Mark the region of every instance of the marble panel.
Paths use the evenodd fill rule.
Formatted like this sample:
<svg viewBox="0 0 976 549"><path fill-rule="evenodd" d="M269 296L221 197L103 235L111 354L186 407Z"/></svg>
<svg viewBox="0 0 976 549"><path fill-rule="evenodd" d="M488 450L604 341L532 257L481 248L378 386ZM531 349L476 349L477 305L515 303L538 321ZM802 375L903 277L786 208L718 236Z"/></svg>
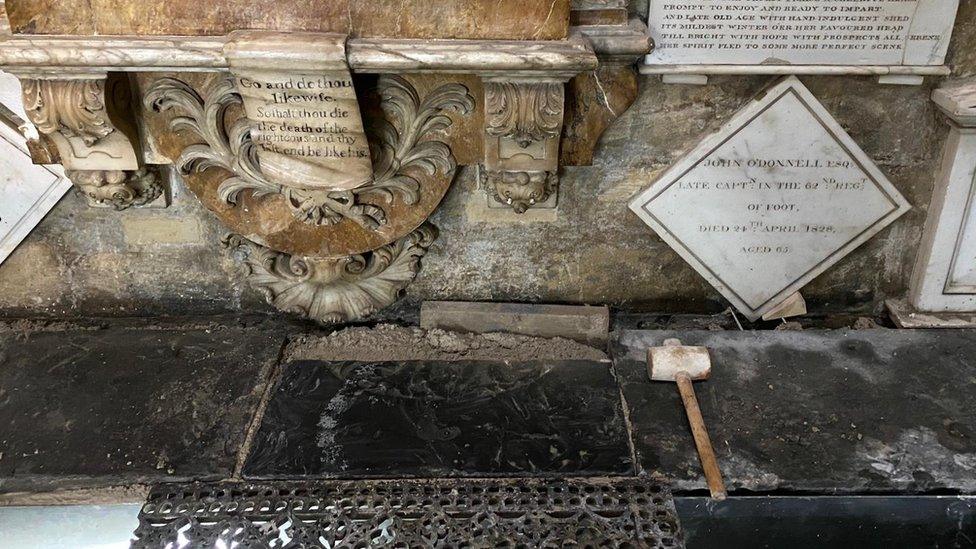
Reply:
<svg viewBox="0 0 976 549"><path fill-rule="evenodd" d="M707 138L630 202L631 209L751 321L774 308L911 208L887 178L798 79L790 76L768 89L741 110L716 133Z"/></svg>
<svg viewBox="0 0 976 549"><path fill-rule="evenodd" d="M959 0L818 0L799 2L792 0L693 0L677 3L666 0L649 0L649 27L656 46L644 61L649 65L769 65L939 65L944 64Z"/></svg>

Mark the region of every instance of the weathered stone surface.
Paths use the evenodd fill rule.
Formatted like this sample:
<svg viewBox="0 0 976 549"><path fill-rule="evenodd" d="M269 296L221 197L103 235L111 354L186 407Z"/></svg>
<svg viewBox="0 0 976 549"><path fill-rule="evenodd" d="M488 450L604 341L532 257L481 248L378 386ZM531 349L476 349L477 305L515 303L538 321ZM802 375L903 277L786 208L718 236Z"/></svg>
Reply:
<svg viewBox="0 0 976 549"><path fill-rule="evenodd" d="M929 331L889 330L856 331L719 332L624 331L612 349L615 368L628 408L638 462L642 470L659 472L673 479L676 489L702 489L705 483L675 384L648 381L645 350L675 336L685 344L708 346L712 360L711 379L694 385L722 471L731 490L770 491L797 491L842 493L949 490L976 493L976 405L970 395L976 387L976 368L971 359L976 350L976 332L971 330Z"/></svg>
<svg viewBox="0 0 976 549"><path fill-rule="evenodd" d="M145 2L141 0L8 0L6 4L11 26L15 33L106 35L133 34L168 35L221 35L238 29L337 32L359 37L420 38L462 38L558 40L566 37L569 23L569 0L503 0L488 2L481 0L412 0L406 3L392 0L333 0L326 2L310 0L291 0L276 2L264 0L224 0L216 2L181 0L166 2Z"/></svg>
<svg viewBox="0 0 976 549"><path fill-rule="evenodd" d="M0 328L0 424L4 425L0 437L0 491L43 490L45 486L103 485L171 478L223 478L232 474L240 447L266 381L284 343L283 331L267 323L242 321L234 324L204 323L192 327L151 323L109 327L89 326L85 329L45 328L22 323Z"/></svg>
<svg viewBox="0 0 976 549"><path fill-rule="evenodd" d="M424 259L424 269L407 294L417 308L422 299L610 304L628 311L718 313L728 304L664 243L624 209L627 199L717 128L770 80L763 77L712 77L708 86L665 86L654 76L639 77L640 93L633 106L611 125L596 149L593 168L563 168L559 209L532 220L532 209L522 216L485 213L485 192L477 190L473 170L462 172L432 217L442 234ZM880 86L870 77L802 77L805 83L915 207L882 235L870 241L803 289L811 314L836 313L874 314L886 298L904 297L948 129L929 98L935 83L929 80L921 87ZM51 247L64 266L60 293L38 301L17 287L22 282L0 266L0 310L9 313L60 314L116 314L134 311L190 313L268 309L256 293L241 291L234 265L210 245L143 247L138 254L124 244L116 217L90 212L79 202L68 196L27 239ZM948 60L957 75L976 74L976 0L962 0ZM186 193L169 208L175 214L196 217L215 243L225 229L195 200ZM460 131L466 122L458 122L452 147L457 149L459 164L473 164L483 156L477 134ZM86 286L88 280L119 277L125 273L124 291L108 293ZM633 0L631 10L646 11L646 1ZM104 260L96 264L88 260L97 249ZM482 89L471 87L473 97L480 98Z"/></svg>
<svg viewBox="0 0 976 549"><path fill-rule="evenodd" d="M594 151L607 128L632 105L638 94L638 79L635 69L629 65L615 64L603 64L595 71L585 73L574 78L569 82L566 96L565 119L560 154L562 164L568 166L587 166L592 164Z"/></svg>
<svg viewBox="0 0 976 549"><path fill-rule="evenodd" d="M240 264L230 255L219 251L221 236L227 232L177 180L175 204L166 209L143 209L122 214L89 207L81 195L71 191L0 268L0 309L7 314L22 315L40 311L59 316L179 314L214 314L244 308L257 311L270 310L259 294L245 291Z"/></svg>
<svg viewBox="0 0 976 549"><path fill-rule="evenodd" d="M337 362L302 361L285 364L283 378L274 390L244 469L245 477L291 476L372 477L469 475L473 476L563 474L584 476L595 474L626 474L632 471L619 395L607 362L581 361L546 361L523 363L476 361L450 362Z"/></svg>

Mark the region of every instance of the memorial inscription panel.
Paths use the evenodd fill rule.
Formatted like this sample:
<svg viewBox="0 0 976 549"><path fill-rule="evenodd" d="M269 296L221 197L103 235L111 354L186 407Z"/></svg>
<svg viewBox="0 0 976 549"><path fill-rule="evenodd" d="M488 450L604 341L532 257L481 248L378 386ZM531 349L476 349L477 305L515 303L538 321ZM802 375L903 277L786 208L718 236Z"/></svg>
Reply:
<svg viewBox="0 0 976 549"><path fill-rule="evenodd" d="M346 63L345 36L330 34L300 34L296 36L253 32L238 33L228 47L228 58L237 80L247 116L255 124L251 135L259 148L257 152L264 175L276 182L290 187L348 190L370 182L372 175L372 162L351 74Z"/></svg>
<svg viewBox="0 0 976 549"><path fill-rule="evenodd" d="M656 45L644 62L648 65L731 64L754 65L761 64L911 66L940 65L944 63L958 5L957 0L650 0L649 28Z"/></svg>
<svg viewBox="0 0 976 549"><path fill-rule="evenodd" d="M888 180L797 78L789 76L738 113L722 130L704 141L631 202L630 207L705 278L752 321L760 317L911 208Z"/></svg>

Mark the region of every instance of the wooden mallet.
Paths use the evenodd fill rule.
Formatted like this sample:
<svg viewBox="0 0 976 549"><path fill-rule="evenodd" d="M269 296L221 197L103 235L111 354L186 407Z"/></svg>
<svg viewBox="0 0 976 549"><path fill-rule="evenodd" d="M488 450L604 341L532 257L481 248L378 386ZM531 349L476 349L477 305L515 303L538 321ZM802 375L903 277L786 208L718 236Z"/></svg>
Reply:
<svg viewBox="0 0 976 549"><path fill-rule="evenodd" d="M683 346L678 339L669 339L664 342L664 346L650 348L648 352L648 367L650 378L655 381L663 381L676 382L682 399L712 499L724 500L727 494L720 470L700 410L693 387L693 380L707 380L711 372L711 362L707 347Z"/></svg>

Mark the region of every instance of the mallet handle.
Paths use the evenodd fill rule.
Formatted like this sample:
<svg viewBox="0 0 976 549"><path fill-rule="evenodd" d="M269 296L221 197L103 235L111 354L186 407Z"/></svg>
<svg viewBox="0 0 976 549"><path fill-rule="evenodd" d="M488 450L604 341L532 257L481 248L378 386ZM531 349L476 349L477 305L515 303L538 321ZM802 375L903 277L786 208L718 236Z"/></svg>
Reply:
<svg viewBox="0 0 976 549"><path fill-rule="evenodd" d="M724 483L704 422L693 387L692 379L687 372L677 372L676 381L692 432L709 490L713 499L724 500L727 495Z"/></svg>

